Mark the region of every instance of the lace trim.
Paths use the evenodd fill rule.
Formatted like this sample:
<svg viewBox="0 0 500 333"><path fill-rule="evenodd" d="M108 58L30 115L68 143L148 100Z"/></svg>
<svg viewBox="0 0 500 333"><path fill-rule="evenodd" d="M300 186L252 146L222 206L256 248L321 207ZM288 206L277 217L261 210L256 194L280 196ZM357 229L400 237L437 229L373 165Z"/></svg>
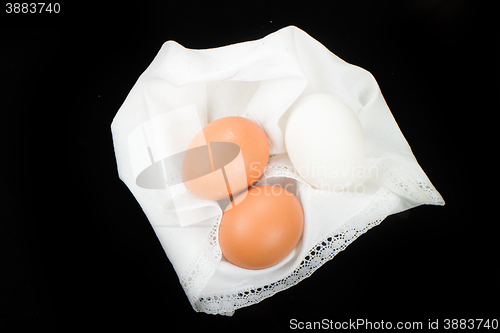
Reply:
<svg viewBox="0 0 500 333"><path fill-rule="evenodd" d="M434 204L440 205L444 205L445 203L444 199L442 197L437 190L426 181L421 179L415 180L415 181L420 190L428 196Z"/></svg>
<svg viewBox="0 0 500 333"><path fill-rule="evenodd" d="M441 196L432 185L428 179L415 179L409 176L406 170L401 167L397 162L389 159L385 159L376 164L379 171L379 175L384 181L384 185L393 192L416 203L424 203L429 204L444 205L445 203Z"/></svg>
<svg viewBox="0 0 500 333"><path fill-rule="evenodd" d="M302 182L306 182L294 168L289 166L285 164L279 163L280 164L268 164L264 170L262 180L269 178L279 177L283 177L295 179ZM270 157L270 163L271 163L273 157L278 155L274 155Z"/></svg>
<svg viewBox="0 0 500 333"><path fill-rule="evenodd" d="M201 297L193 304L194 310L212 314L232 315L236 309L254 304L259 302L266 298L270 297L276 293L289 288L295 285L312 274L325 263L330 260L360 236L373 227L380 224L385 218L399 203L399 198L389 191L385 189L381 189L375 195L373 199L362 211L347 221L341 229L337 229L324 239L311 248L308 253L297 268L289 276L270 284L262 286L257 286L236 292L232 294L219 294Z"/></svg>
<svg viewBox="0 0 500 333"><path fill-rule="evenodd" d="M214 225L204 243L200 248L194 259L193 259L188 267L180 277L179 280L190 302L193 306L208 282L209 278L213 275L217 266L222 258L222 254L218 242L218 227L222 216L219 215L216 220Z"/></svg>

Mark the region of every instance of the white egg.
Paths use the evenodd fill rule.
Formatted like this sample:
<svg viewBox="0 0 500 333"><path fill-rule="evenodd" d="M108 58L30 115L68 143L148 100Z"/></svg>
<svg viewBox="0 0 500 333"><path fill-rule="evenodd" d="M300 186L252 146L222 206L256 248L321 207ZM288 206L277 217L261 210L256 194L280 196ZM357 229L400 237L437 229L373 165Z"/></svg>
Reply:
<svg viewBox="0 0 500 333"><path fill-rule="evenodd" d="M363 179L362 167L365 155L365 146L363 130L358 117L348 105L338 98L329 94L312 94L300 100L292 106L285 128L285 143L287 152L294 167L305 180L318 189L327 190L342 190L350 185L360 184Z"/></svg>

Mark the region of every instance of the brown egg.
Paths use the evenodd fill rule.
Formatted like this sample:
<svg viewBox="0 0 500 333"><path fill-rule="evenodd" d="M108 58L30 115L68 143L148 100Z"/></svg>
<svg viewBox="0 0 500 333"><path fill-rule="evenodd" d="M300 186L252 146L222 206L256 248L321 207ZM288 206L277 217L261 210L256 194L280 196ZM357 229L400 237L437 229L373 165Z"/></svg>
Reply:
<svg viewBox="0 0 500 333"><path fill-rule="evenodd" d="M298 199L292 193L285 189L277 186L262 186L252 188L236 197L234 206L230 203L224 213L219 228L219 242L221 250L225 258L234 265L248 269L264 269L278 264L294 249L301 237L304 223L304 216L302 207Z"/></svg>
<svg viewBox="0 0 500 333"><path fill-rule="evenodd" d="M184 158L183 167L183 177L186 187L193 193L202 198L210 200L221 200L231 197L253 185L261 176L267 164L269 155L269 144L264 130L254 122L246 118L233 116L222 118L211 122L200 131L191 142Z"/></svg>

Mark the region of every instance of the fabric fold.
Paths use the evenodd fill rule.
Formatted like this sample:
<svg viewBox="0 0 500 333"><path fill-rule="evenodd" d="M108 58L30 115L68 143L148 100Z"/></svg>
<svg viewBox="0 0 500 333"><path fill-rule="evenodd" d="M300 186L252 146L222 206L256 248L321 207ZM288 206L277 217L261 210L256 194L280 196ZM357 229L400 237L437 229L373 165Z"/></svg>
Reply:
<svg viewBox="0 0 500 333"><path fill-rule="evenodd" d="M217 314L230 315L239 308L254 304L302 281L367 231L382 222L386 216L424 204L444 205L444 201L419 165L385 101L374 77L368 71L344 61L298 27L289 26L260 39L207 50L188 49L173 41L166 42L150 65L139 78L115 116L111 127L119 176L139 202L179 277L179 281L195 311ZM296 248L278 265L262 270L246 270L231 264L223 257L218 244L218 226L226 203L201 199L189 192L183 182L180 166L191 139L208 123L226 116L241 116L255 121L266 133L270 146L270 160L257 185L274 185L285 187L299 198L305 214L304 232ZM294 168L288 157L284 137L288 112L298 100L313 93L328 93L341 99L353 109L361 123L366 141L366 158L362 185L342 191L322 191L308 184Z"/></svg>

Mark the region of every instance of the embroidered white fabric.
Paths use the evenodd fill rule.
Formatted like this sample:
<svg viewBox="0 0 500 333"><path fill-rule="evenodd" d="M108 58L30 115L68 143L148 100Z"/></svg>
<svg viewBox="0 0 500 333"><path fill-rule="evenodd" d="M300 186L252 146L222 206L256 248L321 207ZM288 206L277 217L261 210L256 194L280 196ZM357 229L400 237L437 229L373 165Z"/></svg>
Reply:
<svg viewBox="0 0 500 333"><path fill-rule="evenodd" d="M141 205L176 272L183 288L194 310L214 314L232 315L238 308L254 304L282 290L292 287L310 275L361 235L381 222L386 216L423 204L443 205L444 201L418 164L384 100L376 82L369 72L343 61L303 31L295 27L287 27L258 40L205 50L189 50L172 41L166 42L152 63L137 81L113 121L112 132L119 175ZM271 184L285 187L298 197L304 209L305 219L303 236L294 251L278 265L262 270L246 270L232 265L223 257L218 244L218 230L224 203L200 199L191 194L182 183L179 164L169 157L182 155L194 135L209 122L230 115L246 117L258 123L266 132L270 145L270 161L257 185ZM363 127L366 143L365 179L361 187L342 191L321 191L310 186L297 172L288 158L283 140L287 111L297 99L318 92L333 94L344 100L356 113ZM160 182L143 176L153 169L161 171Z"/></svg>

